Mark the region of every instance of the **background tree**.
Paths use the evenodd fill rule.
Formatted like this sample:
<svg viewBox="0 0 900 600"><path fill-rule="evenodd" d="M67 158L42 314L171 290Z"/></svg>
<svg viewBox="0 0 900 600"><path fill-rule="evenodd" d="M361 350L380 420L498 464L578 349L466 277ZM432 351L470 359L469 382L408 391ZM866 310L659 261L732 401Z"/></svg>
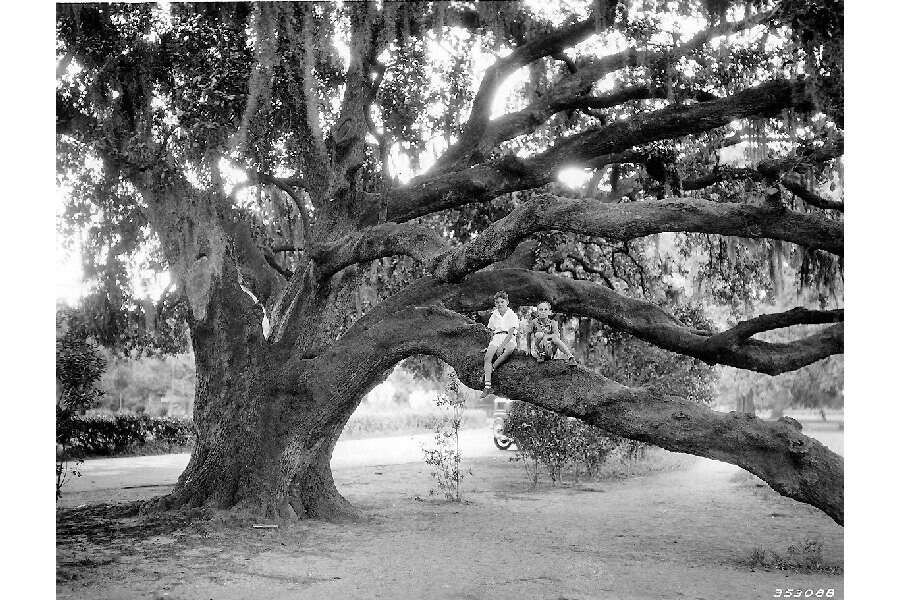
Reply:
<svg viewBox="0 0 900 600"><path fill-rule="evenodd" d="M87 339L79 329L72 327L63 314L58 314L56 326L56 435L57 452L56 475L56 496L59 500L62 486L70 474L80 475L77 469L70 468L69 461L75 459L77 465L81 457L71 456L70 450L73 420L75 416L94 406L104 394L97 384L106 366L106 362L96 345Z"/></svg>
<svg viewBox="0 0 900 600"><path fill-rule="evenodd" d="M177 402L192 408L195 392L195 376L193 358L189 353L162 357L157 356L137 358L112 357L99 383L99 387L105 392L104 400L98 405L106 410L117 411L122 410L143 413L148 409L151 401L165 397L168 402Z"/></svg>
<svg viewBox="0 0 900 600"><path fill-rule="evenodd" d="M57 13L57 117L59 182L70 190L69 221L88 228L88 258L111 309L125 310L123 267L143 260L168 269L190 333L197 371L197 447L175 488L154 507L211 506L284 518L342 515L353 510L335 489L329 465L334 443L361 399L398 361L422 353L449 363L469 387L481 387L479 360L490 333L471 317L488 308L493 291L505 288L515 306L547 299L564 315L589 318L655 346L704 361L770 374L791 371L843 351L843 313L834 302L760 315L717 329L698 328L661 308L657 289L638 294L615 283L617 272L641 270L634 245L658 244L662 233L677 232L683 259L657 259L653 267L673 278L703 243L721 259L718 269L695 273L724 298L756 298L766 293L763 255L776 270L787 254L808 256L810 269L838 274L844 246L840 194L824 191L842 155L842 3L806 3L605 1L539 6L511 3L346 3L59 5ZM843 461L786 420L772 423L717 412L651 385L629 387L606 376L519 357L500 370L493 381L500 393L575 417L622 436L738 464L789 497L812 504L842 522ZM558 244L617 244L611 270L576 279L539 266ZM816 330L782 343L756 339L764 331L813 324ZM558 184L559 174L573 167L588 177L578 192ZM744 162L725 161L736 142Z"/></svg>

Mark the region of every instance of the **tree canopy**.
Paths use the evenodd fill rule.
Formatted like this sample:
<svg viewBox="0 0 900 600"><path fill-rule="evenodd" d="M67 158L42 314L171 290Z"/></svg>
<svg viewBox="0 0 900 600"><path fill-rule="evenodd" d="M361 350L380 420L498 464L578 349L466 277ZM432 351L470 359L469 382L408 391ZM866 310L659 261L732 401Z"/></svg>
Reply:
<svg viewBox="0 0 900 600"><path fill-rule="evenodd" d="M364 394L398 361L423 353L442 359L471 387L480 387L479 360L490 334L477 320L496 290L506 289L514 306L548 300L560 313L693 359L773 375L796 370L843 352L842 268L843 246L843 6L841 2L595 0L591 2L485 2L62 4L57 9L57 182L70 193L63 229L84 232L84 253L101 313L133 316L94 321L109 330L133 322L144 335L139 344L159 347L165 330L186 322L197 361L198 449L175 491L160 505L211 504L292 515L327 515L347 508L331 481L328 461L335 437ZM785 420L773 424L719 413L647 382L618 382L607 374L514 358L495 375L497 390L641 441L736 463L762 477L779 492L816 506L842 521L842 460ZM173 284L157 306L131 295L129 269L167 269ZM697 303L713 305L720 313L696 320Z"/></svg>

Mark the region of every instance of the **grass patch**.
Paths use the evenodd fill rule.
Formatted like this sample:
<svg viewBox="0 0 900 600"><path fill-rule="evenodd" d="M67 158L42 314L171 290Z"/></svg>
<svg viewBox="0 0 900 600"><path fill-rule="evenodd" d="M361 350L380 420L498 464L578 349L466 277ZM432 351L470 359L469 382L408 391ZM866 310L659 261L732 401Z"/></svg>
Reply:
<svg viewBox="0 0 900 600"><path fill-rule="evenodd" d="M822 557L823 543L818 540L807 538L800 544L788 546L786 552L781 554L769 549L755 548L751 553L747 561L747 566L752 569L777 570L808 573L823 573L831 575L841 575L844 569L839 566L827 564Z"/></svg>

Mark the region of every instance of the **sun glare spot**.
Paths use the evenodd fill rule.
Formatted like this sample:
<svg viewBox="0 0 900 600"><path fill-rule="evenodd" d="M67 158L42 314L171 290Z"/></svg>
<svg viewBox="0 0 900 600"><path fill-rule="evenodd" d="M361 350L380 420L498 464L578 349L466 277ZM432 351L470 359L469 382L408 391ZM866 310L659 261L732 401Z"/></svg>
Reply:
<svg viewBox="0 0 900 600"><path fill-rule="evenodd" d="M336 34L333 38L332 41L334 47L341 58L345 69L349 68L351 57L351 52L348 44Z"/></svg>
<svg viewBox="0 0 900 600"><path fill-rule="evenodd" d="M581 189L590 177L590 173L586 170L582 168L572 167L565 168L560 171L557 178L562 184L571 189Z"/></svg>

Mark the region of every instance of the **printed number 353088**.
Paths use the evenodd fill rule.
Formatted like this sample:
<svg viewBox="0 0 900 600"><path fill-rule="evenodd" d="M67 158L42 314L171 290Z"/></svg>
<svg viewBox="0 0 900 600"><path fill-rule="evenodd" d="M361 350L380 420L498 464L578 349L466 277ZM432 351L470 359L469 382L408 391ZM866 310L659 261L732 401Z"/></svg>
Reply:
<svg viewBox="0 0 900 600"><path fill-rule="evenodd" d="M825 589L794 589L790 588L784 589L780 588L776 588L773 598L833 598L835 595L835 591L833 588Z"/></svg>

